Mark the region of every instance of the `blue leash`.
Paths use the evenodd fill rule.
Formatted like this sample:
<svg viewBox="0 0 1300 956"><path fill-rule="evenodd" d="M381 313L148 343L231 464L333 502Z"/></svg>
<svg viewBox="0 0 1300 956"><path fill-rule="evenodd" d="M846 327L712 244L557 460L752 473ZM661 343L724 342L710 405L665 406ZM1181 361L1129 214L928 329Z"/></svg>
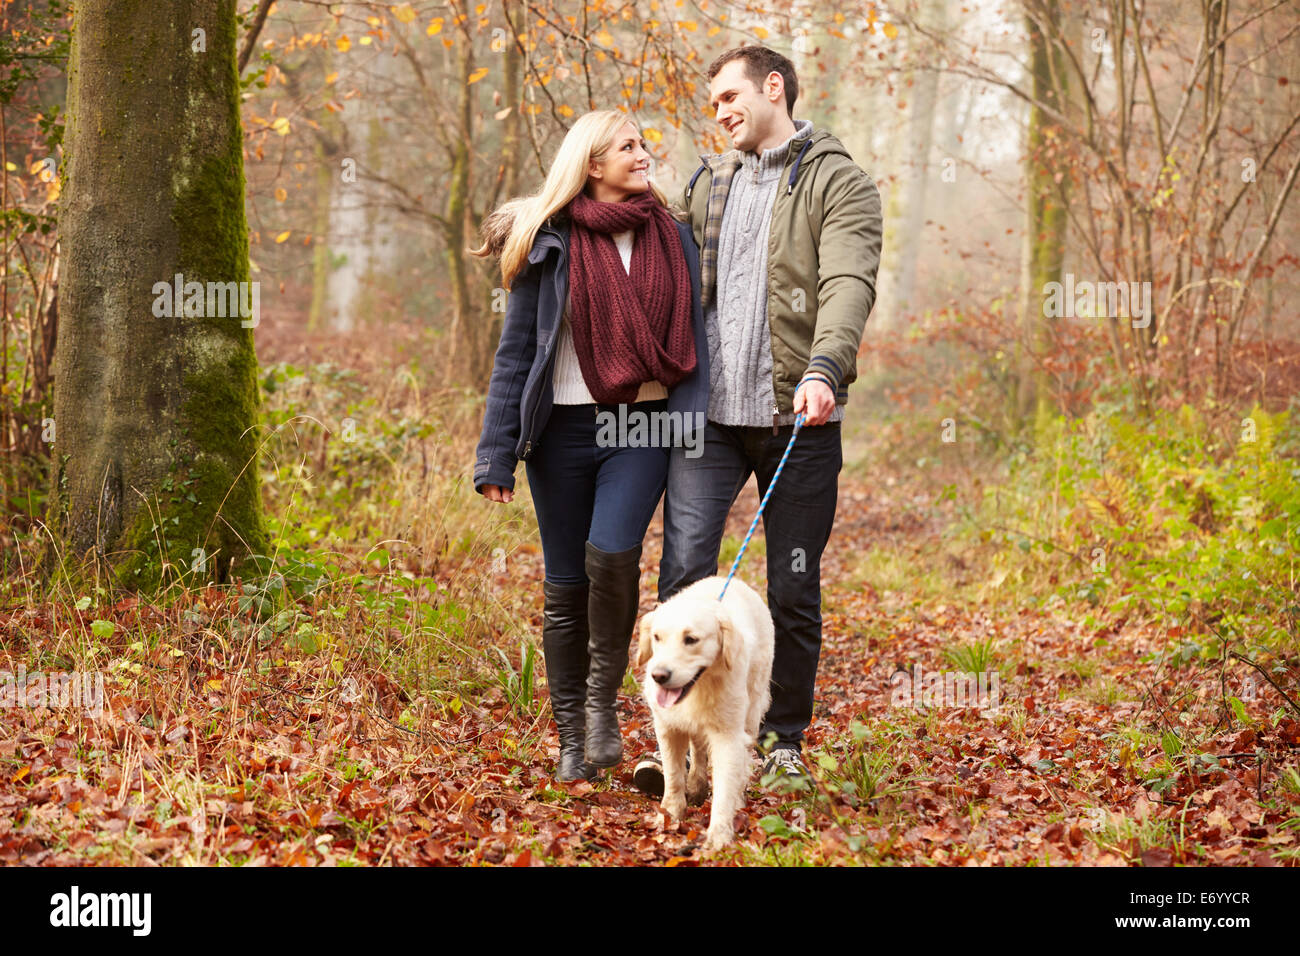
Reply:
<svg viewBox="0 0 1300 956"><path fill-rule="evenodd" d="M721 602L738 568L756 529L765 508L776 486L797 437L798 433L804 422L805 414L801 412L796 417L791 437L770 482L731 568L718 599Z"/></svg>

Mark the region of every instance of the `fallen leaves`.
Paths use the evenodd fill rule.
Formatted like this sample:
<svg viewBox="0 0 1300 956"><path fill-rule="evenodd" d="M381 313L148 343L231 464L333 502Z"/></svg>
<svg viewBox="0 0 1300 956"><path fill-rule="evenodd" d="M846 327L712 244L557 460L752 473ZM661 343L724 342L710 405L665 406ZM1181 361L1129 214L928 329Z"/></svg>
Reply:
<svg viewBox="0 0 1300 956"><path fill-rule="evenodd" d="M414 695L389 673L349 671L357 694L340 699L341 678L321 653L248 670L235 640L211 641L212 628L241 616L217 588L194 594L191 607L158 608L129 597L109 607L19 608L0 611L9 655L37 651L66 629L106 621L100 640L110 658L128 663L110 674L103 717L20 707L0 709L0 864L67 864L95 861L263 865L500 865L525 867L574 863L687 866L792 858L815 863L882 862L963 866L1039 864L1164 866L1193 863L1264 865L1295 860L1296 840L1295 795L1277 785L1279 766L1300 743L1300 723L1288 717L1272 724L1254 709L1250 727L1227 729L1206 746L1218 762L1179 778L1165 795L1147 787L1145 774L1165 757L1161 749L1124 736L1143 717L1145 687L1163 692L1149 655L1159 638L1131 623L1107 632L1104 649L1092 649L1098 633L1040 612L938 606L845 584L851 577L840 553L828 553L823 574L827 605L816 709L807 742L826 756L821 774L844 773L858 724L865 753L894 733L891 765L876 793L834 793L820 804L751 787L732 851L705 858L699 849L712 805L693 807L678 821L631 787L630 768L654 743L647 712L635 695L619 701L628 755L609 781L554 782L557 742L550 716L514 714L498 689L448 692L409 729L397 724ZM990 638L1011 649L999 709L893 707L890 678L897 669L941 668L954 640ZM836 533L850 540L924 534L924 526L846 479ZM540 555L521 553L515 581L540 581ZM743 533L754 497L748 490L735 511L732 531ZM1088 681L1066 664L1086 648L1095 674ZM1108 702L1087 693L1102 677L1119 689ZM762 562L751 562L742 571L758 587Z"/></svg>

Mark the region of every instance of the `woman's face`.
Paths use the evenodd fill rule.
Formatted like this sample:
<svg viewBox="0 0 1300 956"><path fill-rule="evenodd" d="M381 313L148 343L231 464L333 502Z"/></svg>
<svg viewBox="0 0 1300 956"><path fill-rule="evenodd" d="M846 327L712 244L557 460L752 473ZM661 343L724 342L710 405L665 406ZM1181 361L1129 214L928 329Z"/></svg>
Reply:
<svg viewBox="0 0 1300 956"><path fill-rule="evenodd" d="M609 202L620 202L635 194L643 193L651 187L648 179L650 156L636 126L630 121L616 132L610 147L601 161L591 161L589 171L588 190L594 200Z"/></svg>

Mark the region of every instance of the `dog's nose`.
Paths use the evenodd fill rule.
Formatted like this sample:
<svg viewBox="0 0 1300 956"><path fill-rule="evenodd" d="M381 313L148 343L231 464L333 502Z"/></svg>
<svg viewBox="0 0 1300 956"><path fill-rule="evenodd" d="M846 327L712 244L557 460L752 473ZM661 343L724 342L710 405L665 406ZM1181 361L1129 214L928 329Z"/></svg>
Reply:
<svg viewBox="0 0 1300 956"><path fill-rule="evenodd" d="M660 668L653 671L651 676L657 684L662 685L670 680L672 671Z"/></svg>

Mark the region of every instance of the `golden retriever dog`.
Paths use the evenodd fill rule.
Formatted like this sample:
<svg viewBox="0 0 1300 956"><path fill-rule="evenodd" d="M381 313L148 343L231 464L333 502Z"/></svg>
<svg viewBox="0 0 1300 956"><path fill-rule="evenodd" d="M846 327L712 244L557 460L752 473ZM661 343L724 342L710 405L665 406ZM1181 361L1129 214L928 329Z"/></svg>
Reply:
<svg viewBox="0 0 1300 956"><path fill-rule="evenodd" d="M713 802L704 850L710 853L732 842L734 815L743 807L750 774L751 749L770 701L770 680L774 649L774 628L770 613L760 597L741 580L733 579L722 601L717 600L726 579L712 576L686 588L644 616L639 628L638 668L644 667L643 692L651 712L663 763L665 787L661 805L676 821L683 818L687 802L702 803L709 790L709 768L712 763ZM687 747L692 758L689 779L686 770Z"/></svg>

